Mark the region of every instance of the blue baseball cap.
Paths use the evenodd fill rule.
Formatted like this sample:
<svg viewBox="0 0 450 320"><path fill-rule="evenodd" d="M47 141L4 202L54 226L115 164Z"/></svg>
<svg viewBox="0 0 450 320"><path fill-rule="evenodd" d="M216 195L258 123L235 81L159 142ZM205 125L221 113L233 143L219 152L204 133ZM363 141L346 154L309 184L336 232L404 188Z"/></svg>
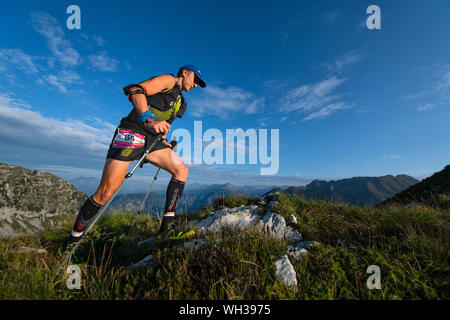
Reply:
<svg viewBox="0 0 450 320"><path fill-rule="evenodd" d="M183 66L179 69L185 69L193 71L195 73L197 80L196 78L196 83L198 83L202 88L206 87L206 82L202 79L200 71L198 67L194 65L188 64L187 64Z"/></svg>

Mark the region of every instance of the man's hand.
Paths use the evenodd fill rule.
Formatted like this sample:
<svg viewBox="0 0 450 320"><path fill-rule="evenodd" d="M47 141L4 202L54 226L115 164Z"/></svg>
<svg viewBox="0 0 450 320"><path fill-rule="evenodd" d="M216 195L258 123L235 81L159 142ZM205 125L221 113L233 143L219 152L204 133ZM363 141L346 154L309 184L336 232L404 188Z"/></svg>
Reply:
<svg viewBox="0 0 450 320"><path fill-rule="evenodd" d="M163 140L162 142L166 145L170 147L171 148L173 148L172 144L168 142L166 141L168 140Z"/></svg>
<svg viewBox="0 0 450 320"><path fill-rule="evenodd" d="M167 134L163 134L165 135L162 135L161 139L163 143L171 148L173 148L172 144L167 141Z"/></svg>
<svg viewBox="0 0 450 320"><path fill-rule="evenodd" d="M162 133L164 137L170 131L171 125L166 121L156 121L152 123L145 123L144 125L147 131L149 131L157 134Z"/></svg>

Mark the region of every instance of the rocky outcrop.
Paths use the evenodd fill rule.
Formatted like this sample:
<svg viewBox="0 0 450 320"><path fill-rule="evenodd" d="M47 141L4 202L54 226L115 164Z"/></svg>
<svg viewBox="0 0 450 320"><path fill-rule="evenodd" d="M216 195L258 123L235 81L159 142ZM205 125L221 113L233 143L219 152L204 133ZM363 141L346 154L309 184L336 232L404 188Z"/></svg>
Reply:
<svg viewBox="0 0 450 320"><path fill-rule="evenodd" d="M300 260L304 255L308 253L308 249L320 243L314 241L302 242L302 236L298 231L288 226L283 216L269 210L276 210L277 205L277 201L272 201L264 207L255 205L236 207L238 208L226 208L212 212L208 217L200 221L193 221L191 227L197 230L197 234L212 233L217 232L224 228L261 231L271 237L291 243L286 249L287 254L274 262L276 270L276 277L284 284L295 289L297 285L296 273L293 266L290 261L288 255L296 260ZM184 242L183 246L192 250L199 250L218 240L205 240L195 239ZM140 267L144 267L154 264L153 257L154 256L150 255L142 260L128 267L129 271ZM155 241L155 237L139 242L138 246ZM296 223L295 215L291 217L292 222Z"/></svg>
<svg viewBox="0 0 450 320"><path fill-rule="evenodd" d="M300 233L287 225L285 219L279 214L269 211L270 212L265 212L264 208L254 205L249 206L244 206L236 208L224 208L224 209L212 212L209 217L197 223L194 227L197 228L199 233L218 231L223 228L252 229L259 231L263 231L267 234L280 240L295 241L301 241L302 237Z"/></svg>
<svg viewBox="0 0 450 320"><path fill-rule="evenodd" d="M0 237L5 238L25 233L42 229L45 223L49 225L54 225L60 216L67 214L75 215L81 205L85 200L87 196L65 180L49 173L45 173L34 170L30 170L20 167L0 163Z"/></svg>
<svg viewBox="0 0 450 320"><path fill-rule="evenodd" d="M136 268L148 267L152 265L153 265L154 261L153 259L153 255L148 255L143 259L136 263L127 267L126 270L130 271L131 270L138 269Z"/></svg>

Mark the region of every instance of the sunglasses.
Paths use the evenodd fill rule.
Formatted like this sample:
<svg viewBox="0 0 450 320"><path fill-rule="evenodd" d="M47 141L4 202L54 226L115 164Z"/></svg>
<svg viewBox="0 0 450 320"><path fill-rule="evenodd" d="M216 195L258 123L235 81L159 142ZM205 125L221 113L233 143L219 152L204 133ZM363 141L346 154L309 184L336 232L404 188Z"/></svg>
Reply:
<svg viewBox="0 0 450 320"><path fill-rule="evenodd" d="M201 81L199 77L198 77L196 73L194 73L194 83L200 85Z"/></svg>

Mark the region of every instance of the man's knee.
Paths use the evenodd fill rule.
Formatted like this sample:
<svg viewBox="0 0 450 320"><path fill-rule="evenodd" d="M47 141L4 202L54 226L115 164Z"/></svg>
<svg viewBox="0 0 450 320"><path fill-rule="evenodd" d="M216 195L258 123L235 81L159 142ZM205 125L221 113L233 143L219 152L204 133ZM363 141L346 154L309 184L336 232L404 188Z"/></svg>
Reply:
<svg viewBox="0 0 450 320"><path fill-rule="evenodd" d="M174 171L173 174L177 180L186 181L187 178L189 173L189 169L187 167L184 163L179 164L181 165L176 166Z"/></svg>
<svg viewBox="0 0 450 320"><path fill-rule="evenodd" d="M94 200L98 203L102 205L103 205L110 200L113 195L114 195L115 191L114 189L107 187L102 187L104 188L99 188L93 197Z"/></svg>

